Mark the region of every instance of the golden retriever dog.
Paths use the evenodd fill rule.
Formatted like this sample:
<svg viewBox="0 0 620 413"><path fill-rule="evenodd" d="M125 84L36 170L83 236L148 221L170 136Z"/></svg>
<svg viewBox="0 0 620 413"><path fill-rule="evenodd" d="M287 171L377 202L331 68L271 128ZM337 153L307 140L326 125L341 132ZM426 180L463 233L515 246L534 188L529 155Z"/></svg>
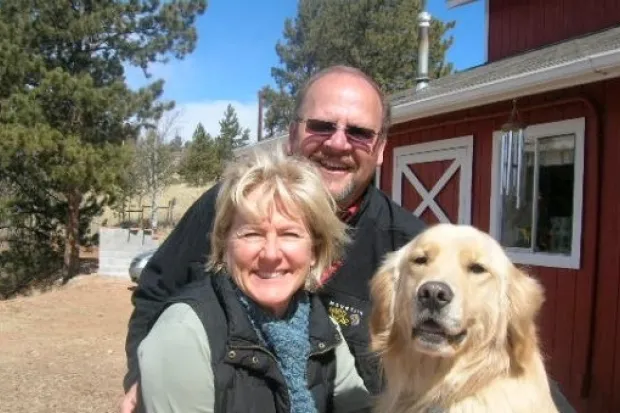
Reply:
<svg viewBox="0 0 620 413"><path fill-rule="evenodd" d="M470 226L441 224L429 228L399 250L388 255L371 283L373 305L370 320L371 348L379 353L386 382L385 392L378 396L376 413L477 413L486 412L501 413L557 413L550 391L547 376L539 347L535 319L544 299L542 287L537 281L515 267L500 246L491 236Z"/></svg>

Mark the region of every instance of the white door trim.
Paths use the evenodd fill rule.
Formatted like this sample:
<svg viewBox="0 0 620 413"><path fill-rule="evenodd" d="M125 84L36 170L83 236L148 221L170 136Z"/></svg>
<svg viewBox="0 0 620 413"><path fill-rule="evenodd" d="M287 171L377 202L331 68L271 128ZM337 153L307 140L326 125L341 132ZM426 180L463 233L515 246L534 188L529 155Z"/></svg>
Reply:
<svg viewBox="0 0 620 413"><path fill-rule="evenodd" d="M473 156L473 135L399 147L394 150L392 197L397 204L402 205L402 182L403 176L410 182L423 200L413 213L419 217L427 207L431 209L441 222L449 222L449 218L437 203L435 199L451 178L460 168L458 224L471 224L471 199ZM431 189L426 189L407 165L411 164L438 161L453 160L453 162Z"/></svg>

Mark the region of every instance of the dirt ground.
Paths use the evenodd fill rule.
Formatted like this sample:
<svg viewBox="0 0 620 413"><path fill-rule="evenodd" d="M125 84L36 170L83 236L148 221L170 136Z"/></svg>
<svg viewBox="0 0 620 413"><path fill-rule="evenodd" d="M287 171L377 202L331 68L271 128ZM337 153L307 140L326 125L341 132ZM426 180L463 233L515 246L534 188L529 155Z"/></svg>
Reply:
<svg viewBox="0 0 620 413"><path fill-rule="evenodd" d="M126 363L124 347L128 319L132 309L130 301L132 282L96 275L98 248L80 251L82 271L94 273L78 277L65 286L52 291L0 302L0 412L59 413L117 413L122 392L122 381ZM160 205L167 205L169 200L175 198L174 221L178 221L188 208L208 187L196 188L181 184L168 187L160 200ZM103 220L116 225L118 220L108 209L105 214L93 222L92 229L94 234ZM170 228L163 228L158 235L161 244L169 233Z"/></svg>
<svg viewBox="0 0 620 413"><path fill-rule="evenodd" d="M124 343L128 319L131 311L130 297L132 282L94 275L86 275L74 279L67 285L52 291L0 302L0 412L56 412L60 413L87 412L105 413L118 411L119 400L122 394L122 378L125 371Z"/></svg>

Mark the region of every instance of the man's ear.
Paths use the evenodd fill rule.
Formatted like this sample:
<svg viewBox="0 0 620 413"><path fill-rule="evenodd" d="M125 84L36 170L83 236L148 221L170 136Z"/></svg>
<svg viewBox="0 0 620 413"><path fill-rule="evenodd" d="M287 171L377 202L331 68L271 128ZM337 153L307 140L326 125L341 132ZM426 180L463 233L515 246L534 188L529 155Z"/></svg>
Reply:
<svg viewBox="0 0 620 413"><path fill-rule="evenodd" d="M297 144L297 140L298 124L297 122L291 122L289 125L288 136L283 146L284 152L287 155L292 155Z"/></svg>
<svg viewBox="0 0 620 413"><path fill-rule="evenodd" d="M381 166L383 162L383 157L387 139L386 137L382 138L378 138L380 139L377 141L375 150L377 153L377 159L376 166Z"/></svg>

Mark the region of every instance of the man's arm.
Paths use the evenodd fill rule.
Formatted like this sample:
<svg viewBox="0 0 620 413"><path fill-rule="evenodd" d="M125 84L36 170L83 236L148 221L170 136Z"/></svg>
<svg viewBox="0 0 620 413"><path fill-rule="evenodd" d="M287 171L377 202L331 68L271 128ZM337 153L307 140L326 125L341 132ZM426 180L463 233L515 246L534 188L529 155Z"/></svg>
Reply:
<svg viewBox="0 0 620 413"><path fill-rule="evenodd" d="M557 409L558 409L559 413L576 413L576 411L561 391L558 383L550 377L548 377L549 381L550 389L552 397Z"/></svg>
<svg viewBox="0 0 620 413"><path fill-rule="evenodd" d="M124 385L125 393L137 381L139 374L137 358L137 348L148 332L148 328L154 317L160 312L168 298L181 288L192 280L189 269L192 264L202 264L206 262L210 249L209 237L214 217L215 203L220 185L216 185L207 191L190 207L162 245L157 250L141 273L138 285L132 296L132 301L134 308L129 323L125 349L126 349L128 371L124 379Z"/></svg>

